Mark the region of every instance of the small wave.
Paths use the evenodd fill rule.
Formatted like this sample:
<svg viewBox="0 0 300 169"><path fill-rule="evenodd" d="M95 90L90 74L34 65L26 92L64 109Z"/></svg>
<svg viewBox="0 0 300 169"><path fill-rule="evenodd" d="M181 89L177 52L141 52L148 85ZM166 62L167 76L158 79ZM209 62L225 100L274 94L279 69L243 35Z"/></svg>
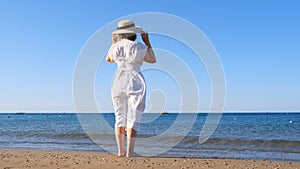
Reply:
<svg viewBox="0 0 300 169"><path fill-rule="evenodd" d="M60 139L90 139L91 137L94 138L114 138L114 135L112 134L104 134L92 133L88 134L81 132L74 132L60 133L44 132L46 133L36 132L11 132L7 133L0 133L1 135L6 137L9 138L21 139L32 138L42 138L47 139L45 138Z"/></svg>
<svg viewBox="0 0 300 169"><path fill-rule="evenodd" d="M72 140L72 138L77 139L75 138L80 139L86 139L90 137L86 134L84 133L58 133L60 134L46 135L46 137L57 138L63 138L63 139L67 138L71 138Z"/></svg>
<svg viewBox="0 0 300 169"><path fill-rule="evenodd" d="M63 144L70 145L78 145L76 146L82 145L80 146L85 145L91 145L91 142L81 143L83 142L73 142L57 141L39 141L41 142L35 141L37 142L31 142L31 144L35 144L48 145L65 145Z"/></svg>
<svg viewBox="0 0 300 169"><path fill-rule="evenodd" d="M93 138L100 139L98 138L107 139L114 139L114 135L112 134L102 134L92 133L88 134L84 133L58 133L60 134L47 135L46 137L62 139L88 139Z"/></svg>
<svg viewBox="0 0 300 169"><path fill-rule="evenodd" d="M198 137L185 137L187 138L183 139L181 143L176 146L178 147L185 148L208 149L236 150L255 151L282 152L291 153L295 153L300 154L300 141L280 140L273 140L251 139L248 140L246 139L217 138L212 138L201 144L198 143Z"/></svg>

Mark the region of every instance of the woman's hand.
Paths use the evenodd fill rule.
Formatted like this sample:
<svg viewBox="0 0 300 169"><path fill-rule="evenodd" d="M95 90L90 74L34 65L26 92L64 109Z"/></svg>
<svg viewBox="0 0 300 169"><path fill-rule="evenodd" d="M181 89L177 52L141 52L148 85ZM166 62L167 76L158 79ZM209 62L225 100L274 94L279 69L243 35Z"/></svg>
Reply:
<svg viewBox="0 0 300 169"><path fill-rule="evenodd" d="M149 33L145 32L141 34L143 42L144 42L147 47L148 47L147 52L144 58L144 61L150 63L156 63L156 57L154 52L151 46L151 45L148 34Z"/></svg>
<svg viewBox="0 0 300 169"><path fill-rule="evenodd" d="M108 55L106 55L106 61L112 63L116 61L114 60Z"/></svg>
<svg viewBox="0 0 300 169"><path fill-rule="evenodd" d="M144 44L150 48L151 48L151 46L148 34L149 33L145 32L141 34L143 42L146 43Z"/></svg>

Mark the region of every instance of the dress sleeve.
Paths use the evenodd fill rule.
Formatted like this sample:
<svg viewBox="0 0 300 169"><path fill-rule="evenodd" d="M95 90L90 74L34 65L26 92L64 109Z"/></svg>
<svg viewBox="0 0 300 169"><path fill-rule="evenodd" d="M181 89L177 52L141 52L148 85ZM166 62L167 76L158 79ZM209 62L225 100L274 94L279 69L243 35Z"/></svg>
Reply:
<svg viewBox="0 0 300 169"><path fill-rule="evenodd" d="M117 44L113 44L110 48L108 52L108 55L112 58L110 59L117 60L117 56L120 55L118 53L119 49L118 51L118 45Z"/></svg>
<svg viewBox="0 0 300 169"><path fill-rule="evenodd" d="M142 60L143 60L147 52L148 47L145 45L139 42L137 46L138 56L142 58Z"/></svg>

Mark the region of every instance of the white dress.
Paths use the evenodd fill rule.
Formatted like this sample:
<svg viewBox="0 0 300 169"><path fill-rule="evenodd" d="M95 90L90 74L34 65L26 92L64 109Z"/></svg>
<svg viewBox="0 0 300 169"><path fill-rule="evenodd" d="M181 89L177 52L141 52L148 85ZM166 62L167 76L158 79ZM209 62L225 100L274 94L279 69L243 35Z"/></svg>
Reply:
<svg viewBox="0 0 300 169"><path fill-rule="evenodd" d="M142 115L145 109L146 84L143 76L140 70L140 67L142 64L147 51L147 47L139 42L132 41L125 39L123 39L118 42L112 45L108 53L109 56L117 62L118 67L115 73L113 82L112 91L112 100L114 108L116 121L115 126L120 127L132 128L138 130Z"/></svg>

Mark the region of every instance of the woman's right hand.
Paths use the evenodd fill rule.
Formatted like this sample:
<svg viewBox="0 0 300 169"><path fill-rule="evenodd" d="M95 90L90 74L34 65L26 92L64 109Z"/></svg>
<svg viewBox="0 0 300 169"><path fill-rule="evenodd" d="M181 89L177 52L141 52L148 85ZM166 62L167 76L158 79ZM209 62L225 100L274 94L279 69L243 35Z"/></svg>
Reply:
<svg viewBox="0 0 300 169"><path fill-rule="evenodd" d="M149 33L145 32L141 34L143 42L144 42L147 47L148 47L147 52L144 58L144 61L150 63L156 63L156 57L154 52L151 46L151 45L148 34Z"/></svg>
<svg viewBox="0 0 300 169"><path fill-rule="evenodd" d="M147 32L144 32L141 34L143 42L149 47L150 45L151 47L149 37Z"/></svg>

